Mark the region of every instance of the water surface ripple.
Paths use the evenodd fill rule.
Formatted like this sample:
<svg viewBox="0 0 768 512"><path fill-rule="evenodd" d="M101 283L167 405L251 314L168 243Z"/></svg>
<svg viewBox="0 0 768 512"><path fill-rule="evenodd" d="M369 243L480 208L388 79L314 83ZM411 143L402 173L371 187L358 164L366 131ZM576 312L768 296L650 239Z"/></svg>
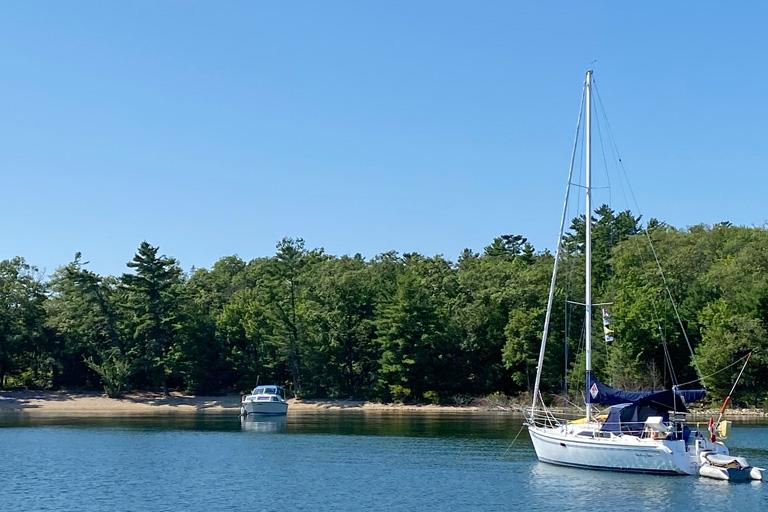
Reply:
<svg viewBox="0 0 768 512"><path fill-rule="evenodd" d="M577 510L618 508L623 511L672 509L681 512L709 510L768 510L768 484L732 484L697 478L621 474L563 468L537 462L526 431L510 446L521 426L519 420L502 414L388 414L345 411L341 412L290 414L287 418L244 422L230 415L99 418L78 418L14 416L0 417L0 510L81 511L201 511L242 509L252 511L326 511L381 510L394 511L495 510ZM754 465L768 466L768 426L756 424L735 425L730 443L733 452L747 455Z"/></svg>

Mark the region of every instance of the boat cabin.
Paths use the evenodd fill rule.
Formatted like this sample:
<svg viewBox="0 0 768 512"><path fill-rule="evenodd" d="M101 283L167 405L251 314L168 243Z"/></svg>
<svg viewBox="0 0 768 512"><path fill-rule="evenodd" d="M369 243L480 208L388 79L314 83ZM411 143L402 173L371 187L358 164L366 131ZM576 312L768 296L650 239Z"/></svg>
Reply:
<svg viewBox="0 0 768 512"><path fill-rule="evenodd" d="M278 397L285 399L285 390L283 387L275 385L265 385L261 386L258 386L252 390L252 395L270 395L274 397L276 402L278 400L277 396ZM256 398L259 400L268 400L271 398L269 396Z"/></svg>

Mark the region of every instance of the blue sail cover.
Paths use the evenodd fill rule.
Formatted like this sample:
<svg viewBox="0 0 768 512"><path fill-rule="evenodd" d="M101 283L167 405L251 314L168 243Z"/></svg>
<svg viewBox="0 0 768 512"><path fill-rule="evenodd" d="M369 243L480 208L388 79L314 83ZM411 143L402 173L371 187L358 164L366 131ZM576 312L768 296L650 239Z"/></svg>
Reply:
<svg viewBox="0 0 768 512"><path fill-rule="evenodd" d="M685 404L693 402L701 399L705 396L706 391L704 389L682 390L675 388L671 390L643 391L627 391L613 388L604 384L590 371L586 380L586 402L607 405L614 405L628 403L635 403L645 399L651 398L653 402L653 395L659 395L656 400L664 403L669 402L671 406L670 409L686 411ZM678 399L682 399L683 407L676 407ZM670 397L664 397L667 393Z"/></svg>
<svg viewBox="0 0 768 512"><path fill-rule="evenodd" d="M635 435L641 435L645 422L649 416L661 416L665 422L669 420L669 411L687 412L687 403L702 399L706 393L704 389L690 390L682 390L676 389L649 391L626 391L613 388L602 383L590 372L587 381L587 403L597 403L611 406L600 430L605 431ZM681 439L685 436L685 432L680 432Z"/></svg>

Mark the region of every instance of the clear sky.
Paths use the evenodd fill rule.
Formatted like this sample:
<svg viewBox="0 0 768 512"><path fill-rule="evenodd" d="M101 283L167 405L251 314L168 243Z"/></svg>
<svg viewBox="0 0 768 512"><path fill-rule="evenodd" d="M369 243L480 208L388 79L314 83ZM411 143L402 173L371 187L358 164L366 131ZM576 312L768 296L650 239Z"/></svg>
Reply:
<svg viewBox="0 0 768 512"><path fill-rule="evenodd" d="M284 236L304 237L310 247L324 247L329 253L374 255L388 250L441 254L454 260L465 246L479 251L500 233L523 233L540 249L553 247L584 72L592 60L613 129L644 214L680 226L729 220L737 224L762 225L766 222L768 90L767 8L765 2L635 2L269 1L4 2L0 7L0 204L0 259L19 255L50 273L80 250L96 272L120 274L143 239L180 260L183 267L208 267L221 256L237 254L246 259L274 254L274 243Z"/></svg>

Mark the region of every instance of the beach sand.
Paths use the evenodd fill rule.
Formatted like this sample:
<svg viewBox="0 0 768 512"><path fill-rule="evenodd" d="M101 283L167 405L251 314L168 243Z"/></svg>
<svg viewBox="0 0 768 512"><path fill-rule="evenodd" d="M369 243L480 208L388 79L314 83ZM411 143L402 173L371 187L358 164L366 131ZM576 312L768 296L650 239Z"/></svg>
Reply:
<svg viewBox="0 0 768 512"><path fill-rule="evenodd" d="M219 396L198 396L172 392L167 395L149 392L131 393L119 399L110 398L101 393L92 392L38 391L0 391L0 413L96 415L141 415L187 413L228 413L239 414L241 395L234 394ZM349 410L392 412L434 412L444 413L487 411L489 408L422 405L385 404L371 402L347 400L308 400L290 399L289 404L289 411L294 412Z"/></svg>
<svg viewBox="0 0 768 512"><path fill-rule="evenodd" d="M237 394L217 396L201 396L172 392L167 395L155 392L135 392L118 399L109 398L105 394L96 392L38 391L0 391L0 414L18 413L29 414L49 414L90 416L103 415L156 415L171 414L226 413L239 414L241 397ZM289 412L360 411L375 413L485 413L498 412L521 416L521 407L501 407L481 401L479 406L450 406L407 404L387 404L353 400L289 399ZM729 409L726 415L729 419L746 420L763 420L767 417L765 409L736 409ZM692 409L688 421L705 421L711 416L717 418L719 412L715 409Z"/></svg>

